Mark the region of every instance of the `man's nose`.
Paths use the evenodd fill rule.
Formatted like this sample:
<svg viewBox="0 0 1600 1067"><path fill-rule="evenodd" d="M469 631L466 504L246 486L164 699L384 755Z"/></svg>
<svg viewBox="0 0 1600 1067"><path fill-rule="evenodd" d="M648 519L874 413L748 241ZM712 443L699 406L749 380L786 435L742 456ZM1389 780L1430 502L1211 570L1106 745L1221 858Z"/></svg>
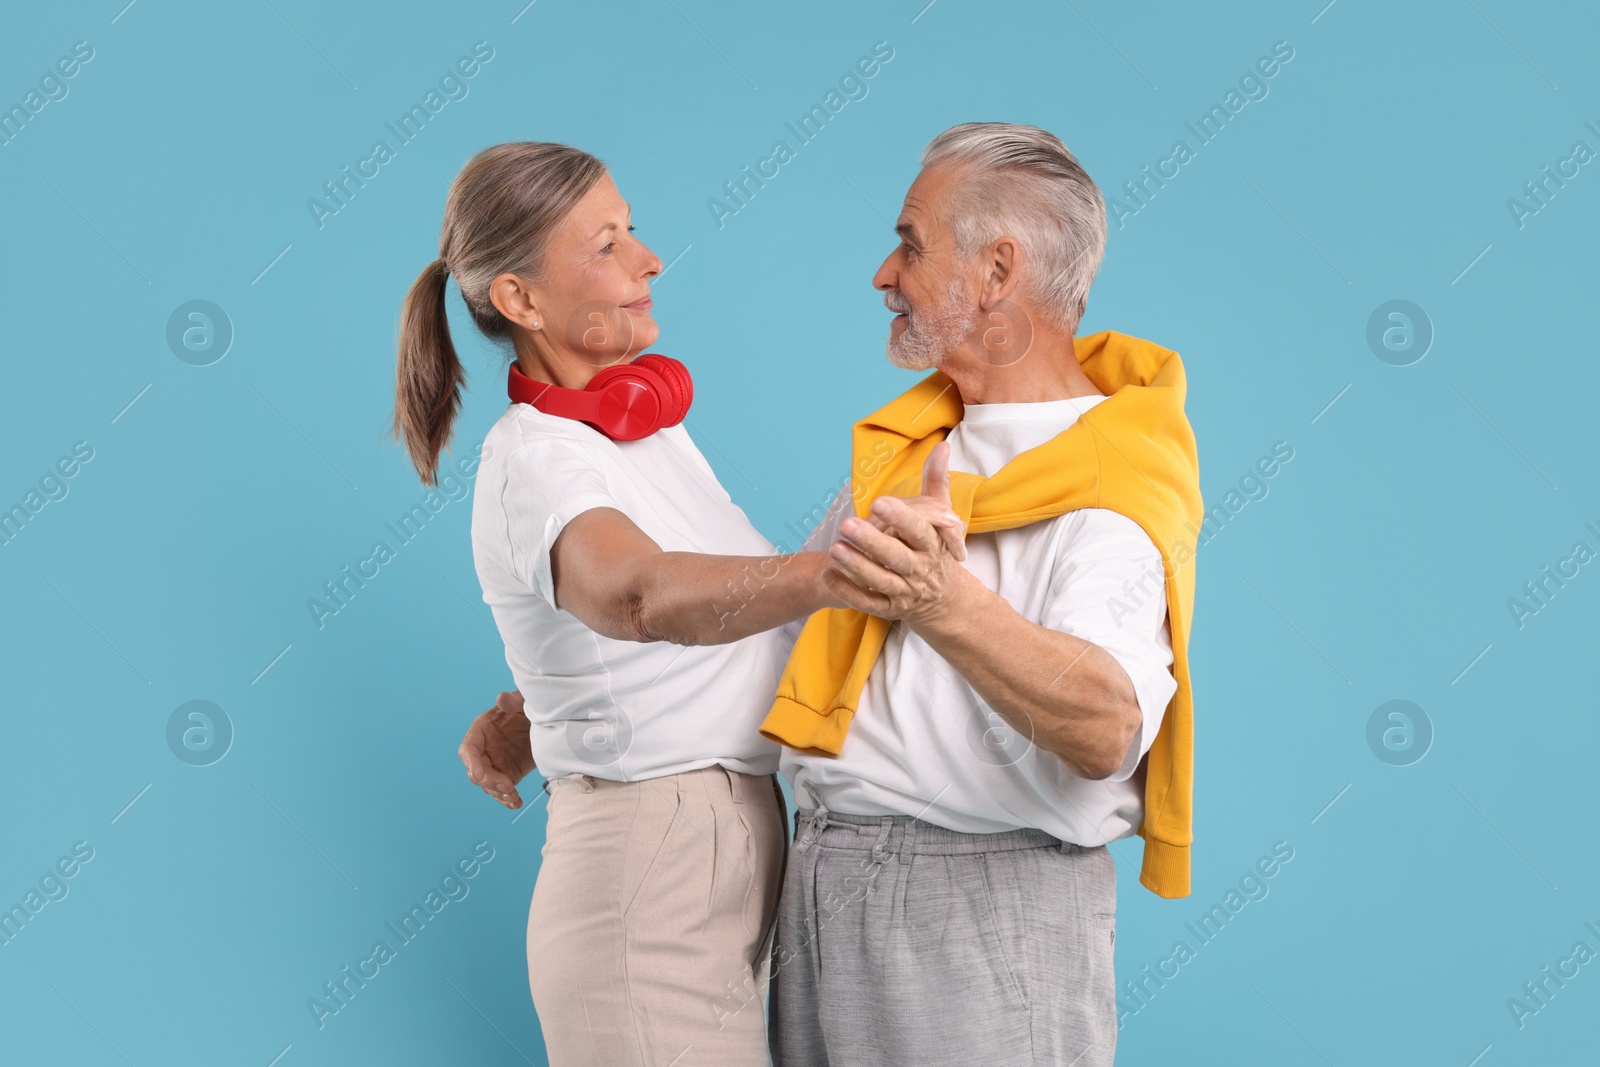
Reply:
<svg viewBox="0 0 1600 1067"><path fill-rule="evenodd" d="M897 274L892 268L890 258L886 258L873 277L872 282L875 289L882 290L888 290L896 288Z"/></svg>

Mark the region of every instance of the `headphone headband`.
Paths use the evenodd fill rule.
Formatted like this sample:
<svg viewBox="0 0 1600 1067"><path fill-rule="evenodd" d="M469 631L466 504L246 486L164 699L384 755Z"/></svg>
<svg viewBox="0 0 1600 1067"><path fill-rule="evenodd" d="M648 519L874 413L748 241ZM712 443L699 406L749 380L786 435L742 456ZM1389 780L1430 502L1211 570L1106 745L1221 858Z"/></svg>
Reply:
<svg viewBox="0 0 1600 1067"><path fill-rule="evenodd" d="M554 416L582 421L613 440L628 441L641 439L682 421L692 401L693 389L689 372L680 361L649 352L626 364L609 367L594 375L584 389L569 389L527 378L513 360L508 372L508 393L512 402L525 403Z"/></svg>

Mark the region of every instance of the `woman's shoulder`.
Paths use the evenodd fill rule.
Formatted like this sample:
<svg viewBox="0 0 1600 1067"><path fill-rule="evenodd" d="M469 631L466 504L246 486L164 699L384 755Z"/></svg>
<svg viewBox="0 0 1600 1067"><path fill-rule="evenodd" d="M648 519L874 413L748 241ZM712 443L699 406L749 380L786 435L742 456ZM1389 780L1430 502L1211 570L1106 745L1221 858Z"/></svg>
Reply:
<svg viewBox="0 0 1600 1067"><path fill-rule="evenodd" d="M526 404L512 403L490 429L485 438L485 451L508 459L520 453L530 453L534 456L547 455L571 456L574 452L600 462L607 440L594 429L579 421L548 415Z"/></svg>
<svg viewBox="0 0 1600 1067"><path fill-rule="evenodd" d="M525 405L513 404L493 425L485 438L480 481L495 489L490 495L503 501L515 500L520 508L552 512L570 506L574 500L616 500L630 482L608 442L588 427L575 421L550 417Z"/></svg>

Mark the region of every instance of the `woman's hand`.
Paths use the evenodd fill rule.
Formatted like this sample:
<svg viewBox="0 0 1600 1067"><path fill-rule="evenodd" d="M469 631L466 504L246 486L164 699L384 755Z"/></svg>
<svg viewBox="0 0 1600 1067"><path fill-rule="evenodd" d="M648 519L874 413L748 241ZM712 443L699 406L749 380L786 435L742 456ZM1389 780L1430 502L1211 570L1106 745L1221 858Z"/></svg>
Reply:
<svg viewBox="0 0 1600 1067"><path fill-rule="evenodd" d="M469 779L508 808L517 809L523 805L515 785L535 768L529 733L530 724L525 714L523 698L519 692L500 692L495 706L482 713L470 726L457 752L467 770Z"/></svg>

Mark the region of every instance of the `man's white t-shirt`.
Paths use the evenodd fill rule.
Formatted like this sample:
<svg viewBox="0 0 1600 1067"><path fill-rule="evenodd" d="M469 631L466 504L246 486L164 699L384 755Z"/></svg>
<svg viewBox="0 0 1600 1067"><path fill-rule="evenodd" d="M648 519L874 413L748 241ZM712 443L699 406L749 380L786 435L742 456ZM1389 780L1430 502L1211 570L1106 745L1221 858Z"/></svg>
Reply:
<svg viewBox="0 0 1600 1067"><path fill-rule="evenodd" d="M896 622L869 677L839 757L782 751L780 765L800 804L861 815L908 814L957 831L982 834L1032 826L1089 848L1133 833L1143 817L1142 762L1176 689L1160 552L1134 521L1109 509L1084 508L1026 526L968 536L966 568L1031 622L1080 637L1105 649L1127 670L1144 718L1119 770L1106 780L1084 779L1006 724L938 653L904 625ZM992 477L1009 459L1061 433L1104 396L1093 395L1057 401L966 405L963 420L949 433L951 469ZM838 522L852 513L850 488L843 490L804 547L825 550L837 537Z"/></svg>
<svg viewBox="0 0 1600 1067"><path fill-rule="evenodd" d="M582 422L549 415L525 404L512 404L488 432L474 489L472 538L477 575L505 645L506 660L525 703L536 767L549 779L579 773L615 780L642 780L718 764L735 771L761 775L776 771L779 746L759 734L793 639L783 630L772 630L726 644L694 646L623 641L601 636L556 604L549 552L567 522L592 507L611 507L626 515L665 551L765 557L776 552L729 497L680 423L633 442L615 442Z"/></svg>

